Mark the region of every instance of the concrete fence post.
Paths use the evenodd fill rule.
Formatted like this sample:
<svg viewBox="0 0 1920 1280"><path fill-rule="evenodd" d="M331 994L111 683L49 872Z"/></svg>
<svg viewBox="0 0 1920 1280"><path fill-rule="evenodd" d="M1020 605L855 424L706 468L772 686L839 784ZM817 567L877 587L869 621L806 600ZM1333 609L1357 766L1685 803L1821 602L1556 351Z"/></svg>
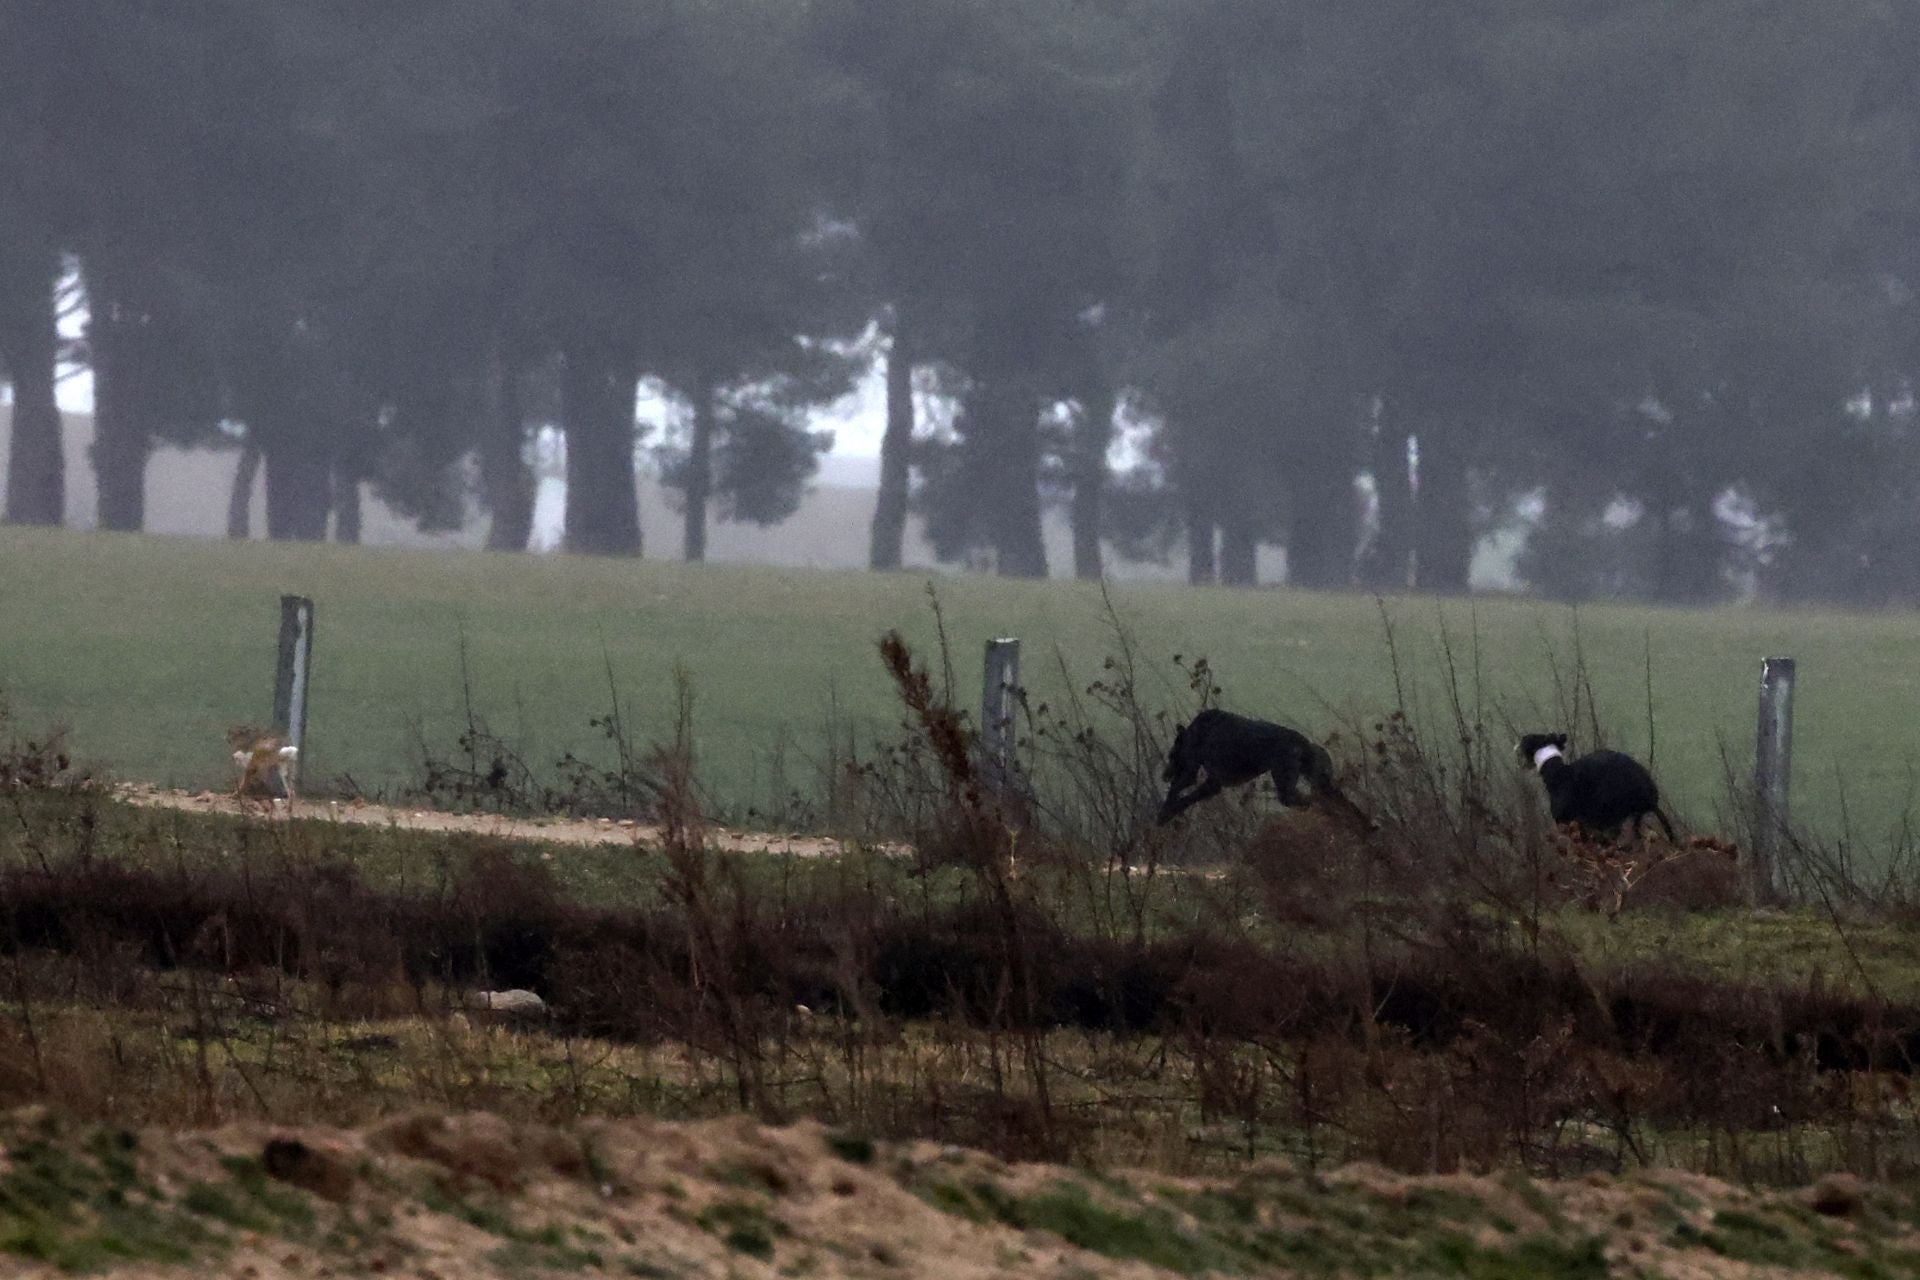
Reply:
<svg viewBox="0 0 1920 1280"><path fill-rule="evenodd" d="M273 711L273 730L299 751L293 764L295 773L305 750L304 735L307 722L307 702L310 678L314 622L314 602L306 597L282 595Z"/></svg>
<svg viewBox="0 0 1920 1280"><path fill-rule="evenodd" d="M1011 772L1019 679L1019 639L997 638L986 642L984 666L981 720L981 740L990 780L997 788Z"/></svg>
<svg viewBox="0 0 1920 1280"><path fill-rule="evenodd" d="M1772 900L1785 890L1781 859L1788 831L1793 699L1797 664L1791 657L1764 658L1759 695L1755 770L1753 876L1752 893L1760 900Z"/></svg>

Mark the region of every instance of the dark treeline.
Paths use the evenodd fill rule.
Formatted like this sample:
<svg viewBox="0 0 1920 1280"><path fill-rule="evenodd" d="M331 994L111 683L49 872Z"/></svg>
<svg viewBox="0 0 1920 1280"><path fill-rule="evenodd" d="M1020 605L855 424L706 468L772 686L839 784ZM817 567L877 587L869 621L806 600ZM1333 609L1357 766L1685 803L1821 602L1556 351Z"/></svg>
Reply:
<svg viewBox="0 0 1920 1280"><path fill-rule="evenodd" d="M5 512L13 523L59 523L64 505L54 370L66 358L93 370L98 435L91 462L104 527L140 529L147 459L163 443L239 447L241 485L264 469L269 537L355 539L363 485L425 529L485 518L495 548L525 548L532 519L531 431L556 424L567 439L566 545L580 553L639 554L636 451L650 448L685 513L684 556L700 558L711 519L775 522L792 513L827 441L807 424L879 359L886 363L887 422L870 562L896 568L912 508L945 558L989 554L1002 574L1043 576L1042 510L1063 505L1074 527L1073 572L1097 577L1104 554L1187 558L1193 580L1251 584L1259 546L1283 547L1294 584L1461 591L1483 537L1519 533L1523 581L1556 598L1920 600L1920 416L1915 410L1920 10L1876 0L1463 0L344 0L11 0L0 8L0 359L14 402ZM664 440L639 437L635 393L649 379L682 409ZM84 298L89 322L70 350L59 339L59 310Z"/></svg>

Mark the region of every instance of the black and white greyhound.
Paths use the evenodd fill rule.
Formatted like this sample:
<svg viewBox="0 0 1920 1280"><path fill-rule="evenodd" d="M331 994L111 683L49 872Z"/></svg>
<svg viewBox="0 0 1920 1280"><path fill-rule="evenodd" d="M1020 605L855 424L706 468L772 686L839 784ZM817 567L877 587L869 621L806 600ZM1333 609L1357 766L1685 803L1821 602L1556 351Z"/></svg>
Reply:
<svg viewBox="0 0 1920 1280"><path fill-rule="evenodd" d="M1517 752L1520 762L1536 770L1547 792L1552 820L1557 824L1572 822L1591 833L1615 835L1629 822L1636 837L1647 814L1656 818L1670 843L1676 839L1671 823L1659 806L1659 791L1648 769L1630 756L1610 750L1598 750L1569 761L1563 753L1568 741L1567 734L1530 733L1519 740Z"/></svg>

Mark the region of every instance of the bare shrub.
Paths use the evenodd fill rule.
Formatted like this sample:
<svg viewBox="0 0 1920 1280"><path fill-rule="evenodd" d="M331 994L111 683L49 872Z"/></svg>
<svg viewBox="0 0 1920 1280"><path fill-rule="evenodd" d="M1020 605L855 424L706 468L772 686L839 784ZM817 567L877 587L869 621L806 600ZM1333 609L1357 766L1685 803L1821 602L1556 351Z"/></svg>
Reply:
<svg viewBox="0 0 1920 1280"><path fill-rule="evenodd" d="M451 810L564 815L578 817L631 817L653 814L661 798L663 781L646 767L647 750L635 738L610 658L606 660L608 710L589 719L589 728L603 739L611 760L591 760L568 749L544 771L528 761L526 752L496 730L479 710L463 624L458 638L463 722L452 752L437 750L417 724L412 730L419 762L417 778L406 791L430 804Z"/></svg>
<svg viewBox="0 0 1920 1280"><path fill-rule="evenodd" d="M1368 843L1357 839L1349 827L1319 815L1308 817L1291 816L1266 822L1240 852L1240 860L1260 886L1265 913L1276 923L1324 928L1337 927L1374 894L1381 891L1380 860Z"/></svg>
<svg viewBox="0 0 1920 1280"><path fill-rule="evenodd" d="M53 726L36 736L26 736L21 732L4 695L0 695L0 795L58 788L72 790L87 786L92 781L84 771L76 770L67 745L67 730L62 726Z"/></svg>

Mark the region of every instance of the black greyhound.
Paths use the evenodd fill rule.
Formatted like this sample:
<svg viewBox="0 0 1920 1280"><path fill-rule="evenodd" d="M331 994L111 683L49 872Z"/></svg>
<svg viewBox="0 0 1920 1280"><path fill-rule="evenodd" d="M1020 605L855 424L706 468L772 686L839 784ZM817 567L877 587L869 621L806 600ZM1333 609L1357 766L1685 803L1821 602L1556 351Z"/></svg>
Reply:
<svg viewBox="0 0 1920 1280"><path fill-rule="evenodd" d="M1616 751L1598 750L1569 761L1563 754L1568 739L1566 734L1531 733L1521 737L1516 751L1521 763L1536 769L1547 792L1551 815L1556 824L1572 822L1593 833L1617 834L1629 821L1637 837L1644 817L1650 813L1659 823L1670 843L1677 840L1670 822L1660 808L1658 789L1649 771L1635 759Z"/></svg>
<svg viewBox="0 0 1920 1280"><path fill-rule="evenodd" d="M1334 782L1332 760L1325 749L1294 729L1216 709L1206 709L1197 714L1175 737L1163 775L1170 787L1156 819L1160 825L1228 787L1241 785L1267 773L1272 779L1283 805L1302 807L1316 797L1343 798ZM1312 794L1303 798L1299 786L1304 779Z"/></svg>

